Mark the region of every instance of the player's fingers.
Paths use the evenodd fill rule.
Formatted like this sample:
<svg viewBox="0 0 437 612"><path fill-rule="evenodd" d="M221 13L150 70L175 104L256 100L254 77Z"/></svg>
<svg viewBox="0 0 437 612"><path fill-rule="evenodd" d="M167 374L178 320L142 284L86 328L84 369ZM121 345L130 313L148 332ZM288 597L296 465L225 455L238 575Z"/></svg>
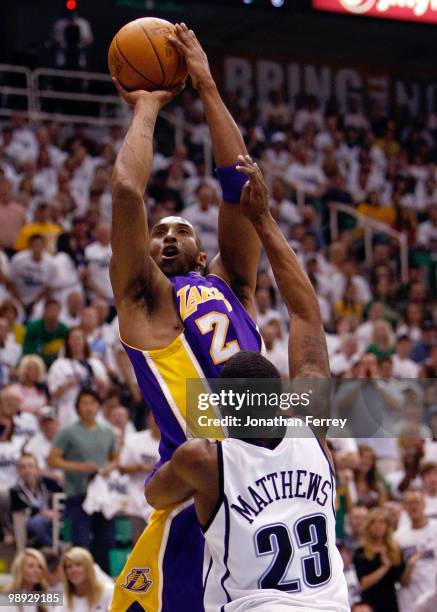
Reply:
<svg viewBox="0 0 437 612"><path fill-rule="evenodd" d="M125 89L122 86L116 77L113 77L112 80L115 86L119 93L122 97L125 97L126 93L127 93Z"/></svg>
<svg viewBox="0 0 437 612"><path fill-rule="evenodd" d="M255 169L254 163L250 157L251 156L243 155L239 155L238 158L238 162L248 168Z"/></svg>
<svg viewBox="0 0 437 612"><path fill-rule="evenodd" d="M181 51L183 54L186 48L185 45L182 43L180 39L175 36L171 35L168 36L168 41L172 44L180 51Z"/></svg>
<svg viewBox="0 0 437 612"><path fill-rule="evenodd" d="M253 170L245 166L240 165L236 165L236 170L249 177L253 175Z"/></svg>
<svg viewBox="0 0 437 612"><path fill-rule="evenodd" d="M243 204L247 204L250 200L250 194L251 188L250 183L248 180L244 185L241 194L240 199L240 203Z"/></svg>

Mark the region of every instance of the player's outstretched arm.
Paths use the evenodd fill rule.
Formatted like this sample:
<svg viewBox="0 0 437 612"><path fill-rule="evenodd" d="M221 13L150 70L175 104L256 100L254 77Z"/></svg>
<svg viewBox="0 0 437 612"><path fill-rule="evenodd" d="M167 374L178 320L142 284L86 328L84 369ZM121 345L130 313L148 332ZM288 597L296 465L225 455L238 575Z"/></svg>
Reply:
<svg viewBox="0 0 437 612"><path fill-rule="evenodd" d="M242 212L238 202L242 184L238 180L238 174L233 178L234 168L225 169L237 163L239 154L247 154L245 143L236 124L221 98L211 73L206 55L193 31L188 29L185 24L176 24L176 30L179 38L171 37L171 41L185 57L190 75L202 101L211 136L215 161L219 169L223 167L226 176L220 175L225 200L221 203L219 215L219 235L220 257L214 259L210 267L211 272L223 277L231 285L245 305L254 315L253 294L256 284L256 275L260 251L260 242L252 225ZM232 197L232 191L237 194L236 197Z"/></svg>
<svg viewBox="0 0 437 612"><path fill-rule="evenodd" d="M203 439L195 439L186 442L176 449L170 461L162 465L148 482L145 488L146 499L150 505L157 509L165 508L194 496L201 492L203 496L217 495L218 487L217 453L214 445Z"/></svg>
<svg viewBox="0 0 437 612"><path fill-rule="evenodd" d="M248 180L243 189L241 205L244 212L253 224L268 256L279 290L289 312L290 317L289 350L289 360L290 378L318 376L329 377L330 373L325 336L317 297L308 277L294 252L288 244L270 213L268 203L268 191L259 167L247 156L240 158L238 169L246 175Z"/></svg>
<svg viewBox="0 0 437 612"><path fill-rule="evenodd" d="M121 96L134 110L132 121L116 160L114 167L112 181L112 235L111 240L113 256L111 263L111 279L116 302L120 303L127 295L130 289L134 289L135 281L141 279L143 285L151 284L151 276L160 274L158 269L149 256L148 249L149 238L146 211L144 203L144 193L151 173L153 150L153 135L156 119L160 109L175 96L175 91L159 91L151 92L141 91L127 92L114 78L113 80Z"/></svg>

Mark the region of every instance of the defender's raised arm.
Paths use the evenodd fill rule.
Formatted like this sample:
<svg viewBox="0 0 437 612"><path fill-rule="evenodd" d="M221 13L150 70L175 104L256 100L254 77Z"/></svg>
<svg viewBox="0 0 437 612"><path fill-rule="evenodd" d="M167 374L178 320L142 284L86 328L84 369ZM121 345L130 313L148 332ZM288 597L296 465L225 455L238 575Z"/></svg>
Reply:
<svg viewBox="0 0 437 612"><path fill-rule="evenodd" d="M289 342L289 361L290 377L320 375L329 377L330 373L325 336L317 297L307 275L295 254L285 239L269 211L268 202L268 191L259 167L248 156L240 158L239 170L247 176L248 180L243 189L241 201L242 210L253 224L268 256L281 296L287 307L290 317Z"/></svg>

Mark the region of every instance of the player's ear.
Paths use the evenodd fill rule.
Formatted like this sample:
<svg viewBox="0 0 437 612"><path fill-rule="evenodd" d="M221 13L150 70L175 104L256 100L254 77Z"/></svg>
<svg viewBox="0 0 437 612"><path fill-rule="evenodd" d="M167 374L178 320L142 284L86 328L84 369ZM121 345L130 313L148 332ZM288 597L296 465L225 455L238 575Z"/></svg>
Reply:
<svg viewBox="0 0 437 612"><path fill-rule="evenodd" d="M201 251L200 250L197 256L196 267L197 271L201 271L206 267L207 261L207 257L205 252Z"/></svg>

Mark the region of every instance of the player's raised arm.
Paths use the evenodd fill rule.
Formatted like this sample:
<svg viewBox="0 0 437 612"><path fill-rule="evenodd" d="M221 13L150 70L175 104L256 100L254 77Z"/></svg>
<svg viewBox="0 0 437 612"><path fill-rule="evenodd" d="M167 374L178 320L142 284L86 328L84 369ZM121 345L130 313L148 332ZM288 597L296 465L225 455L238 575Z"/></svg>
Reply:
<svg viewBox="0 0 437 612"><path fill-rule="evenodd" d="M260 241L252 225L242 212L239 202L243 182L235 170L235 165L238 160L238 155L247 153L244 141L236 124L221 98L210 71L207 57L193 31L188 29L185 24L177 24L176 29L179 39L170 36L171 41L185 57L190 75L202 101L211 136L214 156L218 169L223 196L219 214L219 235L220 257L213 260L210 271L224 277L231 285L245 305L254 313L252 294L255 290L257 269L260 251Z"/></svg>
<svg viewBox="0 0 437 612"><path fill-rule="evenodd" d="M239 170L247 176L248 180L243 189L241 201L242 209L253 224L268 256L279 290L289 312L290 317L289 350L289 361L290 377L294 378L298 376L306 377L317 376L329 377L330 373L325 336L317 297L306 273L269 212L267 187L259 167L247 156L240 158Z"/></svg>
<svg viewBox="0 0 437 612"><path fill-rule="evenodd" d="M133 118L114 166L112 181L112 233L111 242L113 254L111 264L111 279L116 302L120 303L131 289L135 292L135 284L140 278L144 286L152 281L151 276L161 274L149 255L148 248L149 238L146 211L144 203L144 193L151 173L153 150L153 136L156 119L160 109L174 97L175 91L159 91L151 92L141 91L127 92L114 78L114 82L122 98L134 108Z"/></svg>

